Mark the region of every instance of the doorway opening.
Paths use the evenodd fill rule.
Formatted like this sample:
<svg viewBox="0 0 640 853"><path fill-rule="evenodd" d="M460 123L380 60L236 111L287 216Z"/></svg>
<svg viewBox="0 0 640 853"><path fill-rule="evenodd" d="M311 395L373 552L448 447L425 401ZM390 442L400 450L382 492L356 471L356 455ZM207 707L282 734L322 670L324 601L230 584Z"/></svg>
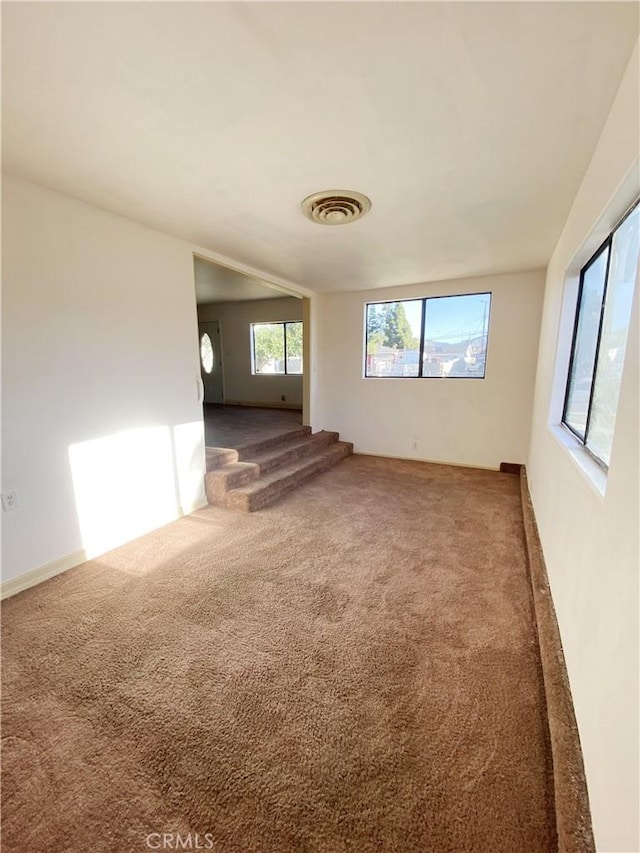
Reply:
<svg viewBox="0 0 640 853"><path fill-rule="evenodd" d="M255 277L194 255L194 265L205 434L205 443L208 448L239 448L300 430L303 422L303 410L308 394L308 330L302 330L309 313L308 300Z"/></svg>

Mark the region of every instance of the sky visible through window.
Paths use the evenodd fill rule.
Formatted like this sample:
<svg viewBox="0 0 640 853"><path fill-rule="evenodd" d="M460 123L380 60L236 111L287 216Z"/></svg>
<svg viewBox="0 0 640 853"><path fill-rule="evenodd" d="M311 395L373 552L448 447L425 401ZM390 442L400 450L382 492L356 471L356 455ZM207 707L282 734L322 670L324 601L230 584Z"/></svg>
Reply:
<svg viewBox="0 0 640 853"><path fill-rule="evenodd" d="M621 283L616 294L613 308L612 331L618 331L624 328L628 325L632 304L634 292L634 279L631 277Z"/></svg>
<svg viewBox="0 0 640 853"><path fill-rule="evenodd" d="M488 313L489 294L479 294L454 297L433 298L428 300L426 310L427 335L430 339L445 342L457 342L465 338L482 335L484 327L485 318ZM415 337L419 339L421 328L421 301L408 301L403 303L408 322Z"/></svg>

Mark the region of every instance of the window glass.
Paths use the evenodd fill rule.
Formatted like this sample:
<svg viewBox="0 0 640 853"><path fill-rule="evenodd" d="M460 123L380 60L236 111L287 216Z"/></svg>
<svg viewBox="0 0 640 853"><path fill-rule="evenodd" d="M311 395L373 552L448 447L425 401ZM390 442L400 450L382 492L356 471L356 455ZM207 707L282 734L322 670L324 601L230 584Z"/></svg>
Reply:
<svg viewBox="0 0 640 853"><path fill-rule="evenodd" d="M284 324L280 323L253 324L253 348L254 374L281 374L285 372L284 357Z"/></svg>
<svg viewBox="0 0 640 853"><path fill-rule="evenodd" d="M367 304L366 376L383 377L417 377L419 373L419 362L422 308L422 300L403 301Z"/></svg>
<svg viewBox="0 0 640 853"><path fill-rule="evenodd" d="M423 364L423 375L456 378L483 378L485 374L486 354L490 304L490 294L486 293L427 299L426 307Z"/></svg>
<svg viewBox="0 0 640 853"><path fill-rule="evenodd" d="M579 298L578 319L575 334L564 419L565 423L579 436L584 440L597 349L598 335L609 251L607 245L583 272Z"/></svg>
<svg viewBox="0 0 640 853"><path fill-rule="evenodd" d="M285 323L286 345L286 372L289 374L302 374L303 370L303 325L301 322Z"/></svg>
<svg viewBox="0 0 640 853"><path fill-rule="evenodd" d="M600 460L609 465L627 338L638 261L640 208L636 207L632 214L625 220L614 234L611 245L611 256L600 343L595 374L594 389L587 441L587 445Z"/></svg>
<svg viewBox="0 0 640 853"><path fill-rule="evenodd" d="M582 270L564 409L562 422L573 431L595 458L606 468L610 463L617 409L619 399L629 325L637 276L640 245L640 209L637 202Z"/></svg>
<svg viewBox="0 0 640 853"><path fill-rule="evenodd" d="M282 374L303 375L303 323L296 321L292 322L260 323L251 325L252 345L252 374Z"/></svg>
<svg viewBox="0 0 640 853"><path fill-rule="evenodd" d="M214 354L211 340L208 334L204 333L201 339L200 350L202 369L208 374L212 373L214 366Z"/></svg>
<svg viewBox="0 0 640 853"><path fill-rule="evenodd" d="M433 377L484 378L491 297L490 292L447 297L441 297L368 304L366 312L366 360L365 377Z"/></svg>

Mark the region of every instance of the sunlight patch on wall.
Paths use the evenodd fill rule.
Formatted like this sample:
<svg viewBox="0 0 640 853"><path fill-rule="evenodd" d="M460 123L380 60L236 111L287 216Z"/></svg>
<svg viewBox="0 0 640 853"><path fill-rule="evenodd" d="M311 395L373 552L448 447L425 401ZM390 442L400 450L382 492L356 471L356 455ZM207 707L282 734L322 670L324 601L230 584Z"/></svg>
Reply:
<svg viewBox="0 0 640 853"><path fill-rule="evenodd" d="M179 494L179 502L183 513L187 514L206 503L204 488L205 446L203 421L200 420L175 426L173 430L176 468Z"/></svg>
<svg viewBox="0 0 640 853"><path fill-rule="evenodd" d="M171 521L180 514L178 506L172 435L168 425L128 430L98 439L70 445L69 452L78 517L83 543L89 559Z"/></svg>

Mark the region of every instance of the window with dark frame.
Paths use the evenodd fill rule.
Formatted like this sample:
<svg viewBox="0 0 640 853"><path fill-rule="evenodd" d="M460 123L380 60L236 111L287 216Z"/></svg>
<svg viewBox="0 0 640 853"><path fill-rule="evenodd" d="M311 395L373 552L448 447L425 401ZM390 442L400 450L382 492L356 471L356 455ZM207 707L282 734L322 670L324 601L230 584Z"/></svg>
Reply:
<svg viewBox="0 0 640 853"><path fill-rule="evenodd" d="M640 238L640 215L639 198L581 270L562 422L606 470L609 465L633 298L637 275Z"/></svg>
<svg viewBox="0 0 640 853"><path fill-rule="evenodd" d="M483 379L485 375L487 346L491 303L491 292L370 303L366 306L365 378L454 378Z"/></svg>
<svg viewBox="0 0 640 853"><path fill-rule="evenodd" d="M298 320L288 322L262 323L251 324L251 349L252 371L253 375L301 375L303 371L303 323Z"/></svg>

